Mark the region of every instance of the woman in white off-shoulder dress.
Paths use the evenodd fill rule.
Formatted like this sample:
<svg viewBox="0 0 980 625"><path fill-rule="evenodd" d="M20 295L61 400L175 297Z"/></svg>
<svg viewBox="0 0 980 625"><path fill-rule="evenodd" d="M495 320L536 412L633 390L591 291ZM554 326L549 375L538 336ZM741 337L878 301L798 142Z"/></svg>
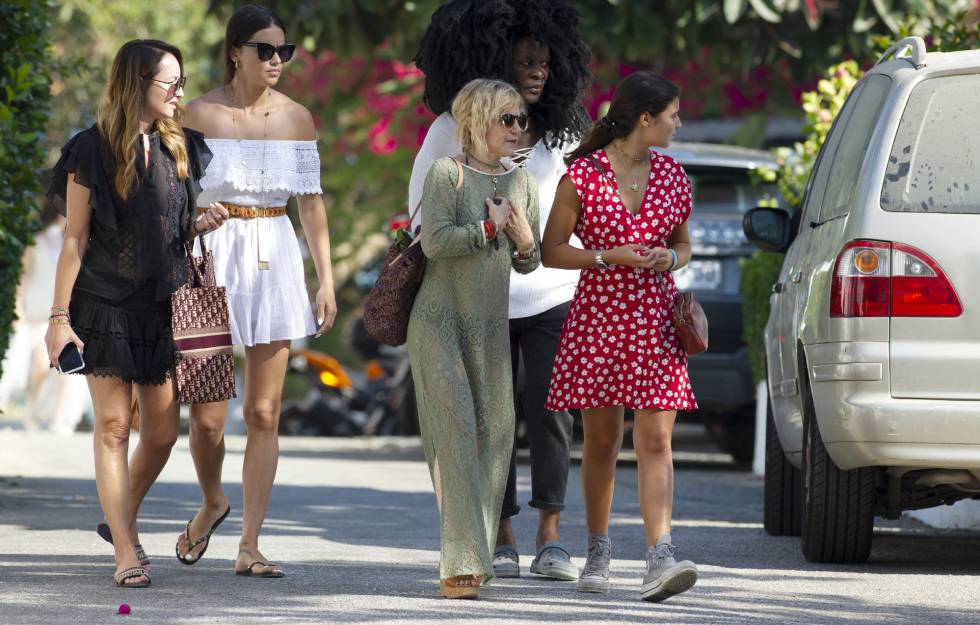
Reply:
<svg viewBox="0 0 980 625"><path fill-rule="evenodd" d="M296 49L287 43L282 20L268 7L247 5L235 12L228 25L224 49L226 65L225 85L188 104L187 126L203 132L214 157L202 182L199 210L220 202L231 215L221 232L210 233L205 241L213 253L218 284L227 288L233 343L246 346L244 413L248 438L244 457L242 531L234 572L253 577L283 577L282 568L263 556L258 547L259 532L266 515L278 458L278 425L281 395L291 340L325 332L332 326L336 310L331 270L327 220L320 187L320 166L313 118L307 109L271 87L276 86L283 65ZM224 456L223 434L227 405L226 401L192 406L190 444L203 496L202 506L177 540L177 558L184 564L196 564L205 553L211 534L231 510L221 484L221 469ZM291 196L296 196L300 220L320 283L312 304L308 294L300 245L284 206Z"/></svg>

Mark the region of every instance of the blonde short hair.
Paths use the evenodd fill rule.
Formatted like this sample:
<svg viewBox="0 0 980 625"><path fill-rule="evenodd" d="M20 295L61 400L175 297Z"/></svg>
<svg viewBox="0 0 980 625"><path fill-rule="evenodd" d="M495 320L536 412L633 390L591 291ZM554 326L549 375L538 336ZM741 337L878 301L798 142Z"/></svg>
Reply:
<svg viewBox="0 0 980 625"><path fill-rule="evenodd" d="M526 112L525 102L515 87L503 81L491 79L476 79L468 83L461 89L452 102L451 114L457 123L456 136L465 151L483 153L487 152L486 136L493 125L499 122L500 117L514 108L519 108L522 112Z"/></svg>

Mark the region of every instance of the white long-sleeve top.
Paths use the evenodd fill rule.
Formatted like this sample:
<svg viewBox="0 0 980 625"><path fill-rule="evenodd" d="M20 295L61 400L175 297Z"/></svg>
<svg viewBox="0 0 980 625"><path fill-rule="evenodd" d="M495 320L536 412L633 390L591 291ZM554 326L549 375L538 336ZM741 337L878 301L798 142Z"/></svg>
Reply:
<svg viewBox="0 0 980 625"><path fill-rule="evenodd" d="M509 304L509 318L513 319L529 317L549 310L572 299L579 276L579 271L548 268L543 266L528 274L520 274L512 270L510 283ZM457 123L448 113L443 113L433 122L415 159L409 186L409 212L415 211L421 198L425 179L433 163L440 158L462 154L462 147L456 137ZM542 138L535 145L527 160L522 164L537 182L539 199L540 236L543 232L551 210L558 184L566 169L561 148L549 149ZM421 222L421 211L417 211L413 223L413 227ZM580 247L578 240L573 236L571 243ZM570 149L574 146L563 146Z"/></svg>

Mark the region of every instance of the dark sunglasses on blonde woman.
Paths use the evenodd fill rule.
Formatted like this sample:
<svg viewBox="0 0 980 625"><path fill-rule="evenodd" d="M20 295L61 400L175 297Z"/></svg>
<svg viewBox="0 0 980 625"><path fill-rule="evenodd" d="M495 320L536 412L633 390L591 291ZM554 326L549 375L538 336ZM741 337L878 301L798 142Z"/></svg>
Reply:
<svg viewBox="0 0 980 625"><path fill-rule="evenodd" d="M289 61L294 54L296 46L293 44L286 44L279 46L273 46L272 44L257 42L245 42L240 46L248 47L252 47L256 48L258 58L262 61L267 61L271 59L275 53L279 55L280 61L284 63Z"/></svg>
<svg viewBox="0 0 980 625"><path fill-rule="evenodd" d="M521 131L527 131L529 118L526 114L515 115L508 113L501 116L500 121L503 126L510 128L516 123Z"/></svg>

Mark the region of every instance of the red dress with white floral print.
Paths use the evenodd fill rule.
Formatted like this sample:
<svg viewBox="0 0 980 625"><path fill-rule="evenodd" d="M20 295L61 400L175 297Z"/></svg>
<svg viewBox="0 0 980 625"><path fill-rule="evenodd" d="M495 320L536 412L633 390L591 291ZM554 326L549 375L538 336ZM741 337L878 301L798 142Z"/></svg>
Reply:
<svg viewBox="0 0 980 625"><path fill-rule="evenodd" d="M688 375L687 358L671 322L670 305L677 290L670 274L665 271L663 284L654 269L613 266L605 270L594 268L583 270L565 322L556 357L546 408L557 410L623 406L635 409L688 410L697 408ZM606 172L600 172L587 156L573 161L566 174L575 186L581 204L575 232L585 249L609 249L629 243L663 247L674 229L688 220L692 207L691 183L679 163L670 157L651 151L651 171L646 193L636 215L631 214L621 200L606 151L600 150L592 153Z"/></svg>

